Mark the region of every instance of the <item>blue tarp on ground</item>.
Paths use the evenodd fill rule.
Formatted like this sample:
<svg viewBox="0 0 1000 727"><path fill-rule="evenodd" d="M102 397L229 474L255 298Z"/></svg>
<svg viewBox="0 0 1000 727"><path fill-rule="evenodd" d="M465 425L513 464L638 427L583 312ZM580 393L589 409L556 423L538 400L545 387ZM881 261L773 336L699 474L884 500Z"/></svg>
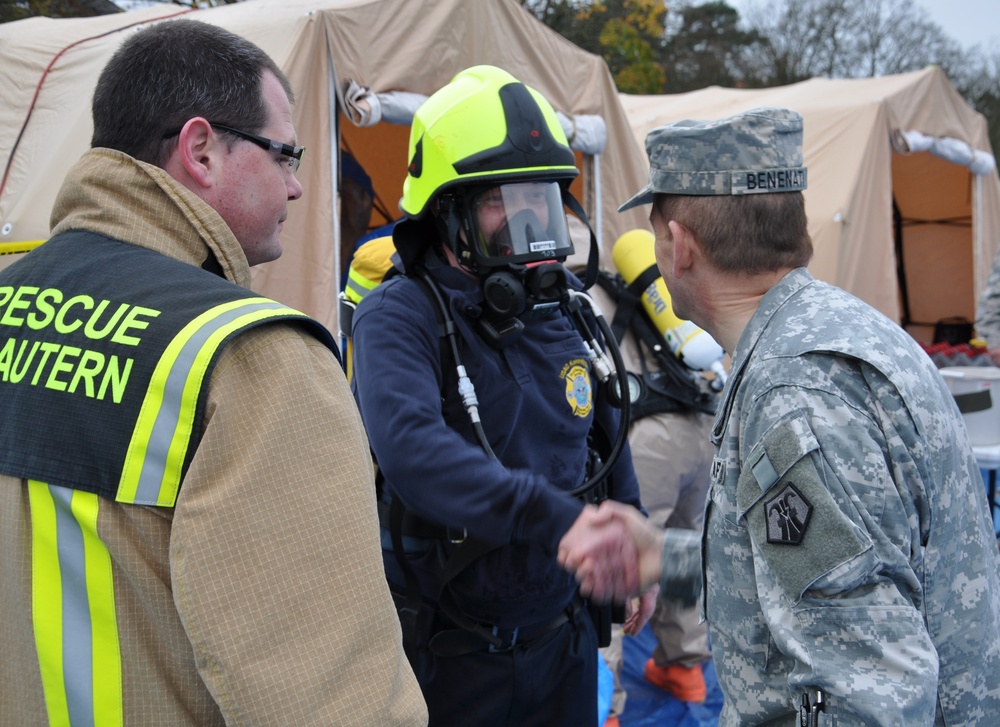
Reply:
<svg viewBox="0 0 1000 727"><path fill-rule="evenodd" d="M624 660L621 677L622 684L627 693L627 698L624 713L620 718L621 727L717 727L723 699L714 668L714 662L710 661L703 666L708 692L705 704L700 705L681 702L668 693L645 681L643 673L645 664L656 645L655 637L647 625L636 637L624 637Z"/></svg>

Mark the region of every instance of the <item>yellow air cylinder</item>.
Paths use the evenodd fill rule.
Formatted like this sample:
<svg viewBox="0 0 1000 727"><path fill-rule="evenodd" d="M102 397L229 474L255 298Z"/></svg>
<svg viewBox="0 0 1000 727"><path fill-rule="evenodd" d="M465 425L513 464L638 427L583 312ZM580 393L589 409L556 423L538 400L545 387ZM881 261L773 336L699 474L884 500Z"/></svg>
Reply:
<svg viewBox="0 0 1000 727"><path fill-rule="evenodd" d="M663 335L672 353L690 369L700 371L711 371L725 379L725 372L722 363L725 353L720 345L705 331L690 321L681 319L673 312L669 292L662 277L658 273L655 279L649 283L641 295L643 306L656 327ZM653 233L643 229L635 229L622 234L613 246L613 259L615 266L628 285L652 267L656 268Z"/></svg>

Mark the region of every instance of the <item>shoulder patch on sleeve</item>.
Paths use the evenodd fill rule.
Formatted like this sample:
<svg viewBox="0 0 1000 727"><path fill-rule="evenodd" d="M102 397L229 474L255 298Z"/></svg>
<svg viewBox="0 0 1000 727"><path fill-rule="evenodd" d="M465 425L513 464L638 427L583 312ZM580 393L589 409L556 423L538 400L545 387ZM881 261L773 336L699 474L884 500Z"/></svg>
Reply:
<svg viewBox="0 0 1000 727"><path fill-rule="evenodd" d="M804 415L794 414L773 426L745 459L737 486L737 503L739 516L767 565L768 577L795 602L817 580L838 566L872 549L872 543L863 530L841 510L827 486L827 479L837 477L815 452L821 448Z"/></svg>
<svg viewBox="0 0 1000 727"><path fill-rule="evenodd" d="M801 545L813 511L812 505L792 483L787 483L776 496L764 502L767 542L771 544Z"/></svg>

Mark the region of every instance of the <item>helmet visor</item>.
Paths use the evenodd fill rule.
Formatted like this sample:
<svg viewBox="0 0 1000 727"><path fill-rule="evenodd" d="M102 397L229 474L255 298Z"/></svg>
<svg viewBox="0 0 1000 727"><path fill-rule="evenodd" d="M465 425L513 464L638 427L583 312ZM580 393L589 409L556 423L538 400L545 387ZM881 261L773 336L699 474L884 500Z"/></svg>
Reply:
<svg viewBox="0 0 1000 727"><path fill-rule="evenodd" d="M477 263L488 266L516 263L520 264L565 258L574 251L568 232L559 182L526 182L500 185L480 190L470 196L468 210L473 252Z"/></svg>

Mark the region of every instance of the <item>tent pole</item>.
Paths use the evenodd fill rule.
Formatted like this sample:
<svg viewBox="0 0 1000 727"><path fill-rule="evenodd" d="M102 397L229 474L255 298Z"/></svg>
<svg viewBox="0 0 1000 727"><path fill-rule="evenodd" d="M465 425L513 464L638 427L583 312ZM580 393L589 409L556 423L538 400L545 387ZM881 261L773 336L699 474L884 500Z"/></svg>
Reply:
<svg viewBox="0 0 1000 727"><path fill-rule="evenodd" d="M983 174L972 174L973 180L973 200L972 231L974 258L974 273L973 286L974 300L977 306L982 285L985 278L984 270L985 264L984 257L983 222Z"/></svg>
<svg viewBox="0 0 1000 727"><path fill-rule="evenodd" d="M894 244L896 256L897 278L897 284L900 292L901 306L901 326L907 330L911 322L910 306L904 259L904 238L903 231L904 221L899 206L893 193L892 204L892 213L894 233Z"/></svg>
<svg viewBox="0 0 1000 727"><path fill-rule="evenodd" d="M337 114L338 101L335 70L331 53L328 57L329 101L330 166L331 182L331 202L334 248L334 283L335 299L340 293L341 278L340 274L342 262L340 253L341 249L339 194L339 165L340 127L339 118Z"/></svg>
<svg viewBox="0 0 1000 727"><path fill-rule="evenodd" d="M595 221L594 228L599 250L603 251L603 225L602 202L601 173L601 166L600 161L601 155L598 153L593 155L594 164L595 214Z"/></svg>

